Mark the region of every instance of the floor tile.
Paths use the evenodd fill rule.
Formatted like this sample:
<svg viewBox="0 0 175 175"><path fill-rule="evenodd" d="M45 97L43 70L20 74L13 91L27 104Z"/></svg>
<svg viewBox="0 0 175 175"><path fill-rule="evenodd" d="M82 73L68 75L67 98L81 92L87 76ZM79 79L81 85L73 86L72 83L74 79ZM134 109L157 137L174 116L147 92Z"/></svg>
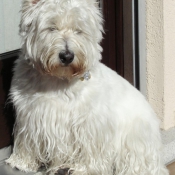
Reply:
<svg viewBox="0 0 175 175"><path fill-rule="evenodd" d="M170 173L170 175L175 175L175 162L167 166L168 169Z"/></svg>

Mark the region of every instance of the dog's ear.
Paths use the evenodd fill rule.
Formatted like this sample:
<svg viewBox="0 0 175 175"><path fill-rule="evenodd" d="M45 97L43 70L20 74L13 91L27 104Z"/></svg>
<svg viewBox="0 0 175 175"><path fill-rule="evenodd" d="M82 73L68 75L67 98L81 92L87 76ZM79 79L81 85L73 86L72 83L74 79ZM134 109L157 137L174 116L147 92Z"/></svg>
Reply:
<svg viewBox="0 0 175 175"><path fill-rule="evenodd" d="M99 0L85 0L89 3L93 3L91 4L95 5L98 9L99 5Z"/></svg>
<svg viewBox="0 0 175 175"><path fill-rule="evenodd" d="M36 4L41 0L32 0L32 4Z"/></svg>
<svg viewBox="0 0 175 175"><path fill-rule="evenodd" d="M38 11L39 13L39 8L42 6L42 2L41 5L37 5L43 0L23 0L22 4L21 15L22 15L21 17L20 28L20 32L21 36L25 36L28 31L32 25L32 23L34 19L37 15Z"/></svg>
<svg viewBox="0 0 175 175"><path fill-rule="evenodd" d="M28 5L31 6L29 5L34 5L38 3L38 2L42 0L23 0L23 5L26 4L24 5Z"/></svg>
<svg viewBox="0 0 175 175"><path fill-rule="evenodd" d="M99 4L100 6L99 1L95 1L94 4L97 8L99 8Z"/></svg>

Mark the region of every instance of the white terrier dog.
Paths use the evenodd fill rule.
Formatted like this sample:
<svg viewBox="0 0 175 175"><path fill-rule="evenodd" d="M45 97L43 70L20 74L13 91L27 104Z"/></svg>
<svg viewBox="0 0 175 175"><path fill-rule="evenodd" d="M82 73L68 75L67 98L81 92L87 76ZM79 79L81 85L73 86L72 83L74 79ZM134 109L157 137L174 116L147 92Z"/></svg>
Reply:
<svg viewBox="0 0 175 175"><path fill-rule="evenodd" d="M22 55L16 62L11 90L11 98L16 110L16 122L14 130L14 135L15 139L13 152L11 156L7 161L11 166L26 172L36 172L41 165L45 165L48 173L55 173L66 170L65 174L68 173L75 175L168 175L168 172L162 162L160 154L161 143L158 120L143 96L125 80L100 62L102 49L100 45L103 29L102 25L103 21L101 14L98 8L98 3L94 0L23 0L22 13L22 17L20 27L20 32L22 39Z"/></svg>

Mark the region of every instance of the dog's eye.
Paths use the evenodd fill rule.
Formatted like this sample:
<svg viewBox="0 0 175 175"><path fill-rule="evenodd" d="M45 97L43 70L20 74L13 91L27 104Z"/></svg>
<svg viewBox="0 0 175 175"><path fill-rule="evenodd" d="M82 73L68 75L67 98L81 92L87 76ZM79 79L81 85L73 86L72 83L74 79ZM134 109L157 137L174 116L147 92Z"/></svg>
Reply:
<svg viewBox="0 0 175 175"><path fill-rule="evenodd" d="M55 27L50 27L49 30L52 31L59 30Z"/></svg>
<svg viewBox="0 0 175 175"><path fill-rule="evenodd" d="M81 34L83 32L80 30L75 30L75 34Z"/></svg>

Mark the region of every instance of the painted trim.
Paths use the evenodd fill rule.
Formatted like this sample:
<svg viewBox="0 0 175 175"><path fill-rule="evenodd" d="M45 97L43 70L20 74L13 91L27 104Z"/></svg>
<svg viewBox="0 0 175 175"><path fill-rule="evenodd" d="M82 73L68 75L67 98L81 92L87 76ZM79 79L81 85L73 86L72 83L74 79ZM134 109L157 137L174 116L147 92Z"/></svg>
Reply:
<svg viewBox="0 0 175 175"><path fill-rule="evenodd" d="M138 23L139 30L138 28L139 36L139 64L140 80L140 89L141 93L145 96L147 96L147 87L146 65L146 54L147 56L146 49L146 4L145 0L141 1L138 1Z"/></svg>
<svg viewBox="0 0 175 175"><path fill-rule="evenodd" d="M7 59L13 57L19 56L19 55L21 51L22 50L18 49L13 51L12 51L1 54L0 55L0 60Z"/></svg>
<svg viewBox="0 0 175 175"><path fill-rule="evenodd" d="M173 128L172 128L168 130L164 131L166 130L161 130L161 134L163 146L163 150L162 154L163 158L165 164L168 165L175 161L175 127Z"/></svg>

